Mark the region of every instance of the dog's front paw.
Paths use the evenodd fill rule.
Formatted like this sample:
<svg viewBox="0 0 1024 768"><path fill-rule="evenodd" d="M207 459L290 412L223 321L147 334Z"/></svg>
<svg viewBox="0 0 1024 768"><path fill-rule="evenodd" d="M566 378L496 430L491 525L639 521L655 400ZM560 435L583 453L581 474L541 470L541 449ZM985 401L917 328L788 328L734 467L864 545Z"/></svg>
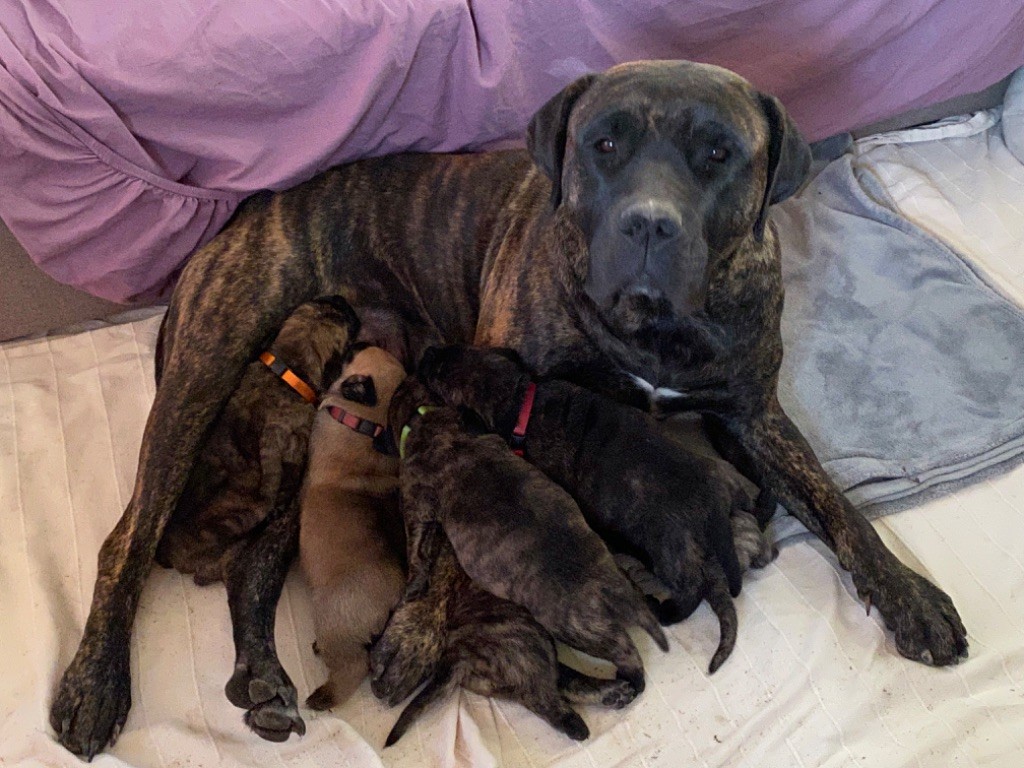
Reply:
<svg viewBox="0 0 1024 768"><path fill-rule="evenodd" d="M115 743L125 723L131 704L129 654L128 638L120 638L93 645L84 640L73 661L63 675L50 709L50 723L56 733L58 741L71 752L89 761L104 748Z"/></svg>
<svg viewBox="0 0 1024 768"><path fill-rule="evenodd" d="M265 659L257 662L237 661L234 673L225 688L225 693L232 704L246 710L244 721L248 727L264 739L276 742L284 742L293 733L304 736L306 728L298 710L296 689L285 671L276 659Z"/></svg>
<svg viewBox="0 0 1024 768"><path fill-rule="evenodd" d="M375 696L393 706L407 698L432 674L442 651L443 638L436 620L435 611L423 601L413 601L400 604L396 609L383 633L373 646L370 656L371 689Z"/></svg>
<svg viewBox="0 0 1024 768"><path fill-rule="evenodd" d="M934 666L943 666L957 663L968 656L968 645L966 631L957 611L948 595L927 580L894 559L872 579L854 573L854 581L860 595L867 602L869 611L872 605L878 608L888 628L894 632L897 649L907 658Z"/></svg>

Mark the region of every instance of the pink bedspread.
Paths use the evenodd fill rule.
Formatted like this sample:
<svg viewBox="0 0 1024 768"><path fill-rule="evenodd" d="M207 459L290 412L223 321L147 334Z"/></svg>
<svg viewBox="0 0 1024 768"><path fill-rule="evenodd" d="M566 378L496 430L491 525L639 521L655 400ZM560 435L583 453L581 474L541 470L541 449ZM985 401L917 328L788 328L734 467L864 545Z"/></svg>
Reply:
<svg viewBox="0 0 1024 768"><path fill-rule="evenodd" d="M361 156L408 150L435 151L482 148L519 140L531 112L574 76L622 61L643 58L690 58L729 66L783 99L808 137L819 138L918 106L983 88L1024 63L1024 12L1019 0L989 0L982 13L976 0L635 0L614 3L580 0L95 0L0 0L0 214L40 266L57 279L114 300L150 297L166 290L186 256L216 233L241 199L260 188L286 188L333 164Z"/></svg>

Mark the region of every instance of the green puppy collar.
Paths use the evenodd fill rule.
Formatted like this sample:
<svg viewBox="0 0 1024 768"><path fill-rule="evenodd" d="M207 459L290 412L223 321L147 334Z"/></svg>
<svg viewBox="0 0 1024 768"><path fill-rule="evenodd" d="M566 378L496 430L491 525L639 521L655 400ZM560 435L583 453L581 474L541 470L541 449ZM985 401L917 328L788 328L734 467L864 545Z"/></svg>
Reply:
<svg viewBox="0 0 1024 768"><path fill-rule="evenodd" d="M399 442L399 455L402 460L405 456L405 448L407 439L412 430L412 425L416 415L422 416L431 411L436 410L437 406L422 405L417 408L416 414L402 429Z"/></svg>

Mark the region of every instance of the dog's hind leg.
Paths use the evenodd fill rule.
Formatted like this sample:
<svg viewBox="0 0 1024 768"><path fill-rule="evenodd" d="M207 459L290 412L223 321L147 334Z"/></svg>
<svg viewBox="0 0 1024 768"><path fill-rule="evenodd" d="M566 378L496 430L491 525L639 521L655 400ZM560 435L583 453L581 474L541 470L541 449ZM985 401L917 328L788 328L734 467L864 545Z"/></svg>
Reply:
<svg viewBox="0 0 1024 768"><path fill-rule="evenodd" d="M631 684L621 679L605 679L588 676L564 664L558 663L558 687L567 700L573 703L585 705L597 705L619 709L631 703L637 697L637 692Z"/></svg>
<svg viewBox="0 0 1024 768"><path fill-rule="evenodd" d="M280 211L264 203L243 216L189 261L175 292L165 328L161 379L145 430L133 496L119 522L101 547L92 604L79 650L62 677L51 706L50 721L60 742L75 754L90 758L118 737L131 705L129 655L131 631L142 587L151 569L158 541L174 509L209 427L240 379L245 367L295 306L319 293L318 271L308 255L293 251L282 226Z"/></svg>
<svg viewBox="0 0 1024 768"><path fill-rule="evenodd" d="M639 652L623 626L611 624L599 627L592 624L585 627L553 627L548 629L556 639L593 657L609 661L615 666L617 679L627 681L638 694L645 689L644 669Z"/></svg>
<svg viewBox="0 0 1024 768"><path fill-rule="evenodd" d="M290 564L298 550L299 506L296 499L286 510L270 520L265 527L257 531L229 564L225 577L236 653L235 670L225 689L228 700L246 711L245 722L258 735L271 741L285 741L292 732L303 735L306 727L298 711L296 689L278 659L274 638L274 628L277 605Z"/></svg>
<svg viewBox="0 0 1024 768"><path fill-rule="evenodd" d="M576 741L586 740L590 734L589 729L582 718L556 690L545 690L514 699L545 720L554 728Z"/></svg>

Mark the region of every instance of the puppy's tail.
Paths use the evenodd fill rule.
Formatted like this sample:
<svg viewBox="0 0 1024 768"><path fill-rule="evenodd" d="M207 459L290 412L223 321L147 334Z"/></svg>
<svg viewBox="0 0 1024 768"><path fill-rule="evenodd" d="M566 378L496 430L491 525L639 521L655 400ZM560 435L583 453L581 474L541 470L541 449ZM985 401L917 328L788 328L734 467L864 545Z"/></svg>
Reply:
<svg viewBox="0 0 1024 768"><path fill-rule="evenodd" d="M436 701L449 695L457 685L453 677L453 669L446 664L438 667L436 673L406 707L401 714L387 737L384 746L388 747L394 744L402 737L417 718Z"/></svg>
<svg viewBox="0 0 1024 768"><path fill-rule="evenodd" d="M640 599L636 613L636 622L644 631L648 633L663 652L667 652L669 648L667 638L658 620L645 599Z"/></svg>
<svg viewBox="0 0 1024 768"><path fill-rule="evenodd" d="M318 643L318 649L329 669L329 675L327 681L311 693L305 702L309 708L320 711L330 709L347 701L358 688L369 671L369 652L355 640L333 642L332 647L325 647L324 642Z"/></svg>
<svg viewBox="0 0 1024 768"><path fill-rule="evenodd" d="M720 622L720 641L717 649L709 665L709 674L713 674L727 659L732 654L737 638L738 618L724 575L719 568L712 567L707 569L706 597L710 606Z"/></svg>
<svg viewBox="0 0 1024 768"><path fill-rule="evenodd" d="M734 534L730 516L723 513L715 516L712 521L710 533L715 556L716 556L728 584L729 593L734 597L740 594L742 583L742 577L744 570L741 566L734 540Z"/></svg>

